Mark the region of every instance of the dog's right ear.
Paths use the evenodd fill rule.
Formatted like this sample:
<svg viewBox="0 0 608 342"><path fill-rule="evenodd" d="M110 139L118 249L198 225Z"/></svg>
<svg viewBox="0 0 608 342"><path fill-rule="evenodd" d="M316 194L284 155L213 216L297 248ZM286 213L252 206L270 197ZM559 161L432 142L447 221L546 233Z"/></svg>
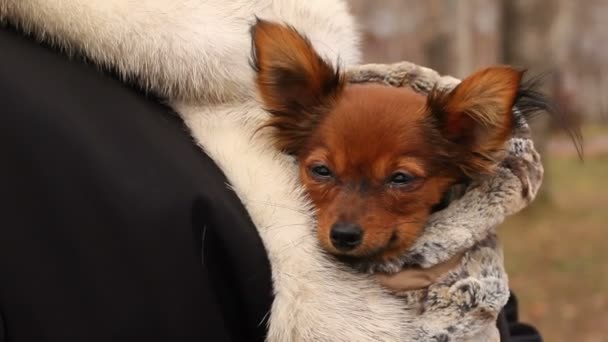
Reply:
<svg viewBox="0 0 608 342"><path fill-rule="evenodd" d="M523 71L507 66L495 66L478 71L465 79L455 88L450 92L433 90L428 98L428 106L436 124L444 138L455 147L452 153L458 166L466 175L473 177L478 174L486 174L492 171L497 164L504 152L504 148L513 131L515 121L512 111L513 106L518 97Z"/></svg>
<svg viewBox="0 0 608 342"><path fill-rule="evenodd" d="M294 28L258 19L256 23L251 29L252 39L252 63L257 74L256 85L266 110L272 114L272 118L265 126L274 127L276 131L275 135L278 148L288 153L296 155L305 144L322 117L331 105L343 87L343 80L338 70L334 68L320 57L311 45L310 41L297 32Z"/></svg>

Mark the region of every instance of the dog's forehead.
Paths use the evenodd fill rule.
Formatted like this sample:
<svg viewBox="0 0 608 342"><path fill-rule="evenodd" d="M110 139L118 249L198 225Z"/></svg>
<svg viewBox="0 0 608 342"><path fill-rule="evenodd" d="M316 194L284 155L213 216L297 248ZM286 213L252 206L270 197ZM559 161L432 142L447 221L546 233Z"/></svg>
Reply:
<svg viewBox="0 0 608 342"><path fill-rule="evenodd" d="M391 140L400 140L403 135L415 135L419 133L419 127L427 113L426 97L406 88L399 88L370 84L372 85L351 85L346 87L328 115L322 128L322 132L327 136L339 136L353 144L356 140L371 142L376 141L379 137L387 143Z"/></svg>
<svg viewBox="0 0 608 342"><path fill-rule="evenodd" d="M345 87L339 102L337 104L338 109L343 106L349 109L359 108L360 110L371 111L380 114L384 112L402 112L400 113L413 112L409 115L419 112L419 109L426 106L427 97L407 87L400 88L377 84L352 84Z"/></svg>
<svg viewBox="0 0 608 342"><path fill-rule="evenodd" d="M353 85L345 88L344 92L315 134L313 145L320 146L338 172L347 172L353 176L373 175L382 177L405 157L412 159L418 154L429 150L425 121L426 111L426 97L411 90L377 85Z"/></svg>
<svg viewBox="0 0 608 342"><path fill-rule="evenodd" d="M371 85L351 85L346 87L319 130L326 140L333 140L333 144L340 148L349 149L356 149L360 151L368 151L374 147L382 149L402 149L405 145L414 144L417 137L424 134L427 114L426 97L409 89L370 84Z"/></svg>

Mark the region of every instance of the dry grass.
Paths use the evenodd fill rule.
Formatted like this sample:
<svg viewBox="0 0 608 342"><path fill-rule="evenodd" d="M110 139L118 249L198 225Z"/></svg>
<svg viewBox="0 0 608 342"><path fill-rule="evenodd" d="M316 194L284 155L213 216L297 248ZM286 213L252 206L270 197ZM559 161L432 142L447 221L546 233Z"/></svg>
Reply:
<svg viewBox="0 0 608 342"><path fill-rule="evenodd" d="M550 155L545 162L549 177L545 183L549 186L551 200L538 202L517 216L509 219L499 230L505 246L505 257L511 285L520 299L521 320L531 323L540 329L546 341L608 341L608 153L598 153L581 163L571 154L558 153Z"/></svg>

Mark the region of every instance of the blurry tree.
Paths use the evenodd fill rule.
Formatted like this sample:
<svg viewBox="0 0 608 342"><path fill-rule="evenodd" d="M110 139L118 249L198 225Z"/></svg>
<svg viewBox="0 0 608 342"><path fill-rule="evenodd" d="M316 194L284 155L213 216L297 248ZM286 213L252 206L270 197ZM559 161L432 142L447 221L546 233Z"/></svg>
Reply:
<svg viewBox="0 0 608 342"><path fill-rule="evenodd" d="M587 121L608 123L608 62L608 31L605 26L608 15L608 0L575 1L571 0L394 0L373 1L367 0L347 0L362 27L364 58L366 62L391 62L406 60L431 67L442 73L462 78L478 68L499 62L516 64L529 67L533 73L560 69L560 80L548 82L571 94L572 108L578 108Z"/></svg>
<svg viewBox="0 0 608 342"><path fill-rule="evenodd" d="M557 72L555 56L551 47L551 32L557 28L553 25L558 22L559 7L561 0L502 0L502 43L503 63L528 68L528 75L537 75L541 73L548 73L545 82L545 92L550 92L551 88L547 85L553 82L551 73ZM550 130L549 119L545 116L540 116L532 122L533 135L537 150L543 155L546 149ZM539 200L550 200L550 175L546 172L544 182L538 197Z"/></svg>
<svg viewBox="0 0 608 342"><path fill-rule="evenodd" d="M365 0L349 0L349 3L361 26L363 37L364 62L390 63L402 60L406 60L433 68L443 74L448 74L463 78L479 67L495 63L499 59L500 45L500 0L384 0L380 2Z"/></svg>
<svg viewBox="0 0 608 342"><path fill-rule="evenodd" d="M576 62L572 59L577 34L581 34L576 16L581 8L578 3L568 0L502 0L502 41L503 63L522 66L529 70L528 75L537 75L545 73L544 91L554 98L559 107L562 114L558 120L561 127L570 125L575 128L582 123L582 117L576 103L575 90L567 86L567 78L577 70ZM551 125L549 118L545 115L535 119L532 123L534 138L537 148L541 154L545 153L551 130L557 125ZM539 199L544 200L550 199L551 184L550 175L546 172Z"/></svg>

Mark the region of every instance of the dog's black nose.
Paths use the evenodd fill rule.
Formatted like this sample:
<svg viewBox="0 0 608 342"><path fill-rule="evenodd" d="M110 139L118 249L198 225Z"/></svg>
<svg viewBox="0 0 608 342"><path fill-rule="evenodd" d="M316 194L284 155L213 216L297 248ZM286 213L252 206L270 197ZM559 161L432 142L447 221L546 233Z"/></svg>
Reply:
<svg viewBox="0 0 608 342"><path fill-rule="evenodd" d="M335 248L341 251L348 251L353 249L360 245L362 241L363 232L360 226L356 224L349 222L337 222L332 226L330 234L331 242Z"/></svg>

